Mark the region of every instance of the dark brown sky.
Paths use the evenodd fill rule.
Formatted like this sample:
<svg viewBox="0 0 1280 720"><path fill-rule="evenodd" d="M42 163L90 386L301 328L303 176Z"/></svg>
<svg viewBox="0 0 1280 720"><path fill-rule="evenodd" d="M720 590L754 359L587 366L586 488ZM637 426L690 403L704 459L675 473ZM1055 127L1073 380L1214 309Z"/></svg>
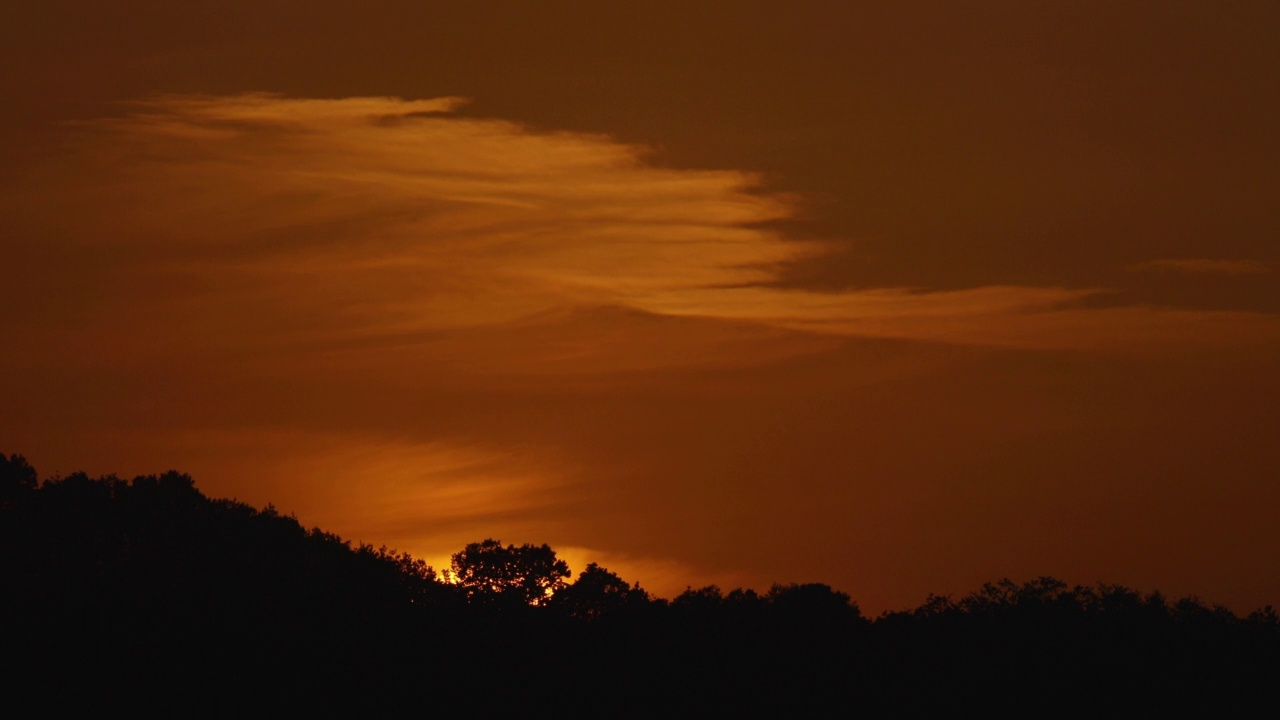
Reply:
<svg viewBox="0 0 1280 720"><path fill-rule="evenodd" d="M144 2L51 1L0 8L0 332L0 450L23 453L45 473L191 471L205 492L279 506L349 538L406 549L437 562L469 541L550 542L578 569L593 559L668 596L688 584L829 581L877 612L999 578L1053 574L1071 582L1108 581L1198 595L1242 609L1280 601L1280 442L1280 205L1279 8L1271 2L613 2Z"/></svg>

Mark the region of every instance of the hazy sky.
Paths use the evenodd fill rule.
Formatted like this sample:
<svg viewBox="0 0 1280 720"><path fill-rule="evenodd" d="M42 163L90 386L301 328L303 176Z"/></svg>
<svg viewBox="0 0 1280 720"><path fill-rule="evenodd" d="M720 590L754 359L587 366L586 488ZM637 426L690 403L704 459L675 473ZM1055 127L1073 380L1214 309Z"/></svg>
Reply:
<svg viewBox="0 0 1280 720"><path fill-rule="evenodd" d="M1273 2L710 2L126 1L49 0L0 8L0 451L23 453L43 473L189 471L205 493L276 507L350 539L407 550L438 565L470 541L549 542L578 570L593 560L667 597L689 585L827 581L876 613L1004 577L1116 582L1251 609L1280 597L1280 135L1280 6Z"/></svg>

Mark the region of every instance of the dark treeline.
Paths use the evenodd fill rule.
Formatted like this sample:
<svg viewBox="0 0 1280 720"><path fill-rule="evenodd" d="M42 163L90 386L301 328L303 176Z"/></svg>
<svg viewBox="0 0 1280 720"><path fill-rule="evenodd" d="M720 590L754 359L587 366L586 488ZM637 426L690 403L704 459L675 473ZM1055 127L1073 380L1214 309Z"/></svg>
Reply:
<svg viewBox="0 0 1280 720"><path fill-rule="evenodd" d="M1187 598L1176 601L1118 586L1071 587L1051 578L989 584L964 598L932 597L916 609L865 618L848 595L822 584L776 585L767 592L691 588L669 602L593 564L574 577L549 546L510 546L489 539L466 546L440 574L408 555L348 542L275 511L203 496L187 475L173 472L129 480L74 474L42 481L21 456L0 456L0 637L8 696L44 706L126 707L135 714L241 714L261 711L434 712L645 716L721 710L772 710L910 715L968 708L1001 715L1280 710L1280 621L1270 606L1246 617Z"/></svg>

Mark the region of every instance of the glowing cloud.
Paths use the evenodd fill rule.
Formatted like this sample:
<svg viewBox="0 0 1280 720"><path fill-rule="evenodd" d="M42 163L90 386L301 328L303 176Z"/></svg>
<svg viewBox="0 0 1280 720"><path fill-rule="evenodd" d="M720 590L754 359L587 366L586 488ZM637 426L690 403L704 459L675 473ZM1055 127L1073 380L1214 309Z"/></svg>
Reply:
<svg viewBox="0 0 1280 720"><path fill-rule="evenodd" d="M563 362L580 371L728 357L744 337L762 347L781 334L885 337L967 344L1036 347L1122 345L1130 326L1159 329L1180 338L1216 336L1192 325L1273 323L1268 317L1203 313L1171 316L1158 309L1103 311L1079 306L1095 289L997 286L938 292L889 287L828 293L775 286L782 264L819 257L823 244L789 238L774 223L794 214L794 199L761 191L758 177L743 172L670 169L645 164L645 150L593 135L534 132L511 122L451 115L464 102L456 98L410 101L388 98L294 99L251 93L227 97L166 97L135 104L133 114L82 127L73 152L6 203L14 216L42 229L45 254L79 253L82 287L99 302L75 309L97 331L146 341L121 345L155 351L231 352L305 346L386 353L405 347L418 360L496 371L546 371ZM591 339L601 323L579 322L601 308L618 308L617 320L640 326L642 315L695 318L718 324L680 335L678 357L654 351L644 334L616 333L610 349ZM515 366L501 367L493 338L537 334L552 326L581 328L581 332L550 331L558 340L530 339ZM636 341L647 351L626 351Z"/></svg>
<svg viewBox="0 0 1280 720"><path fill-rule="evenodd" d="M886 578L905 555L867 551L930 536L946 503L1007 510L1000 487L1076 488L1127 486L1157 455L1171 472L1235 448L1270 468L1274 401L1269 385L1280 329L1275 315L1120 305L1123 296L1092 288L998 285L942 290L881 286L826 292L781 282L786 267L823 260L824 244L787 234L798 199L768 191L752 173L659 168L641 149L602 136L537 132L510 122L457 115L461 100L303 99L240 94L232 97L165 97L128 106L121 117L76 126L36 163L6 170L0 203L0 328L11 351L0 356L1 432L34 458L73 451L90 470L152 472L166 464L192 472L208 493L277 506L353 540L389 544L443 566L450 553L483 536L564 547L577 565L591 560L669 594L693 577L726 585L794 579L856 558ZM1040 458L1040 436L1062 432L1057 462L1004 470L1010 446ZM1045 516L1079 527L1065 501ZM1186 508L1216 501L1220 494L1187 495ZM1002 535L986 552L1020 553ZM1072 351L1068 353L991 352L990 348ZM1127 439L1160 452L1129 454ZM964 525L980 536L999 521ZM962 565L944 553L936 568ZM1169 417L1194 430L1168 430Z"/></svg>

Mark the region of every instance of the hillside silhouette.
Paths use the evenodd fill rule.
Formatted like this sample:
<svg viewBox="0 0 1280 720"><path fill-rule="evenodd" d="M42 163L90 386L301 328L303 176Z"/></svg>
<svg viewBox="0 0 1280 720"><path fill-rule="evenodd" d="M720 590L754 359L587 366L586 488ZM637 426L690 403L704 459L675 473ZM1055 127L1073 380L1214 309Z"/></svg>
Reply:
<svg viewBox="0 0 1280 720"><path fill-rule="evenodd" d="M671 600L657 598L595 563L575 576L547 545L504 545L493 538L470 544L438 571L404 553L349 542L274 510L203 496L189 476L176 472L123 479L75 474L42 480L21 455L0 456L0 618L6 685L17 706L125 708L137 715L344 712L385 715L400 711L632 716L710 711L933 713L970 707L995 715L1280 711L1280 620L1270 606L1244 617L1188 597L1176 600L1115 585L1070 586L1051 578L990 583L962 598L930 597L918 608L866 618L848 594L822 584L775 585L763 594L749 589L691 588Z"/></svg>

